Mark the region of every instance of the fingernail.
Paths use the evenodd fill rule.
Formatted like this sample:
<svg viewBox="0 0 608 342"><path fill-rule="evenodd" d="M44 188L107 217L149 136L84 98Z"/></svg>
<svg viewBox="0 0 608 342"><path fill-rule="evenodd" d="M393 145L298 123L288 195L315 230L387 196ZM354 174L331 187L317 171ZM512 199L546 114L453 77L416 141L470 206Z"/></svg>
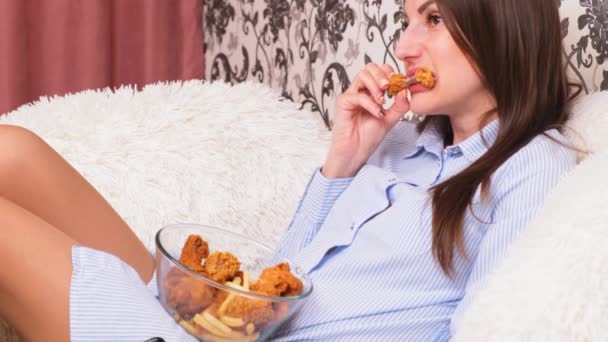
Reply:
<svg viewBox="0 0 608 342"><path fill-rule="evenodd" d="M385 104L386 102L386 100L384 96L380 96L378 99L378 102L381 104Z"/></svg>
<svg viewBox="0 0 608 342"><path fill-rule="evenodd" d="M384 88L388 87L389 83L388 80L382 80L380 83L382 88Z"/></svg>

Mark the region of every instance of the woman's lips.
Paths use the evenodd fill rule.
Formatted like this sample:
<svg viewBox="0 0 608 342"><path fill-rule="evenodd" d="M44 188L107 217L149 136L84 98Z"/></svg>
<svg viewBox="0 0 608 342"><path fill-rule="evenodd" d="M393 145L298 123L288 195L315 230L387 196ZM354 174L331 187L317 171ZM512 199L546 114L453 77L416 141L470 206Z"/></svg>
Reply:
<svg viewBox="0 0 608 342"><path fill-rule="evenodd" d="M407 72L406 76L409 77L413 76L420 68L409 68Z"/></svg>
<svg viewBox="0 0 608 342"><path fill-rule="evenodd" d="M418 83L414 84L409 87L410 92L413 94L421 92L429 91L432 89L429 89L422 85Z"/></svg>

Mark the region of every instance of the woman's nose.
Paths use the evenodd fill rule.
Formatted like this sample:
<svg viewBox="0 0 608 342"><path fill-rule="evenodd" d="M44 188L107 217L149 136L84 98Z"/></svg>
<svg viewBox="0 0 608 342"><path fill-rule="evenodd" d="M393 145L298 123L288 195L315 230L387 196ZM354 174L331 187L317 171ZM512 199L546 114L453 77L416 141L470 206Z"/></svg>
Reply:
<svg viewBox="0 0 608 342"><path fill-rule="evenodd" d="M395 47L395 53L396 57L402 60L406 61L420 56L422 49L422 43L424 39L425 32L417 27L409 26L403 31L402 31Z"/></svg>

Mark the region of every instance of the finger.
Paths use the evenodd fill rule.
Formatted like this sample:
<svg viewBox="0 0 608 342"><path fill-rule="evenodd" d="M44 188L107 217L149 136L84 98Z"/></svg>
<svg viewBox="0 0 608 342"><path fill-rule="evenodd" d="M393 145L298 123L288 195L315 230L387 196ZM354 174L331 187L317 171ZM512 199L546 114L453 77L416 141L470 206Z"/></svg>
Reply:
<svg viewBox="0 0 608 342"><path fill-rule="evenodd" d="M368 113L379 119L382 119L384 115L382 106L377 103L371 97L371 95L361 92L356 94L350 94L346 95L343 99L345 106L344 106L346 110L351 110L363 109Z"/></svg>
<svg viewBox="0 0 608 342"><path fill-rule="evenodd" d="M360 81L362 82L363 86L359 93L363 90L369 92L372 96L375 102L381 105L387 102L384 96L385 91L381 87L377 80L372 74L369 70L365 69L365 70L361 71L359 75Z"/></svg>
<svg viewBox="0 0 608 342"><path fill-rule="evenodd" d="M389 83L388 78L389 72L388 74L385 70L385 69L386 64L381 67L375 64L371 63L367 64L365 69L369 72L379 85L380 87L383 92L387 90L388 88Z"/></svg>
<svg viewBox="0 0 608 342"><path fill-rule="evenodd" d="M398 93L395 97L394 103L389 108L384 110L385 117L387 122L391 127L399 121L403 116L406 113L410 110L410 105L409 101L407 97L407 90L403 90Z"/></svg>
<svg viewBox="0 0 608 342"><path fill-rule="evenodd" d="M368 67L374 63L368 63L361 71L357 73L350 87L349 86L349 90L353 90L356 92L363 90L367 88L364 82L365 78L369 77L369 72Z"/></svg>
<svg viewBox="0 0 608 342"><path fill-rule="evenodd" d="M385 73L387 77L396 72L392 66L385 64L381 67L381 68L384 73Z"/></svg>

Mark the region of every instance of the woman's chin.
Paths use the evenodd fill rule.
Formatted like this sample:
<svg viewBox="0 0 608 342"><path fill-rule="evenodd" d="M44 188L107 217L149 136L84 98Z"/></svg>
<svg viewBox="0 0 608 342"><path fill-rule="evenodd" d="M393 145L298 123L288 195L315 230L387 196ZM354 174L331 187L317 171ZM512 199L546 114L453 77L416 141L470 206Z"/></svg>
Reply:
<svg viewBox="0 0 608 342"><path fill-rule="evenodd" d="M428 115L436 112L435 108L434 106L430 106L428 102L423 102L423 100L416 101L416 99L412 99L410 103L410 111L415 114L418 115Z"/></svg>

